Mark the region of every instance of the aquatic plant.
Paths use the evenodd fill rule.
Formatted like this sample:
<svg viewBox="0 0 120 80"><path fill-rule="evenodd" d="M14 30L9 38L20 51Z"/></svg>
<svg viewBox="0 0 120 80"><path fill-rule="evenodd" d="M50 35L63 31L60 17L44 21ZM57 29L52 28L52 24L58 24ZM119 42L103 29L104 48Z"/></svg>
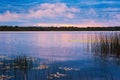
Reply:
<svg viewBox="0 0 120 80"><path fill-rule="evenodd" d="M91 43L91 50L94 54L95 52L95 55L99 55L103 57L110 57L111 56L119 59L120 57L120 33L114 32L115 33L106 34L104 33L96 34L94 38L92 38L93 40Z"/></svg>

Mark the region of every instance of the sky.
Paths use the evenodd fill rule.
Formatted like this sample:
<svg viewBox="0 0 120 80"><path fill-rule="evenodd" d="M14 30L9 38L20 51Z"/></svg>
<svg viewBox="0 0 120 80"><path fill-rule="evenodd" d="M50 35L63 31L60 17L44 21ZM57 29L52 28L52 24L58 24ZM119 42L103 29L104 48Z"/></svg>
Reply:
<svg viewBox="0 0 120 80"><path fill-rule="evenodd" d="M0 25L11 25L16 26L14 25L21 26L69 26L84 27L88 27L93 26L91 27L100 26L120 26L120 0L1 0L0 3Z"/></svg>

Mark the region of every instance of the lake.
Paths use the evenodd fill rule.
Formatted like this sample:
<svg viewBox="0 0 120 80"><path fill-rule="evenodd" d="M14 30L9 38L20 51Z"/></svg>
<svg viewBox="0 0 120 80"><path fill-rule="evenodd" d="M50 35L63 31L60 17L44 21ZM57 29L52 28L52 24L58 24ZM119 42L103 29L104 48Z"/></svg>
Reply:
<svg viewBox="0 0 120 80"><path fill-rule="evenodd" d="M29 32L0 32L0 80L119 80L120 76L120 62L119 53L120 45L119 47L120 41L119 42L120 37L120 32L118 31L107 31L105 32L99 31L50 31L37 32L37 31L33 32L27 31ZM119 41L114 41L117 40Z"/></svg>

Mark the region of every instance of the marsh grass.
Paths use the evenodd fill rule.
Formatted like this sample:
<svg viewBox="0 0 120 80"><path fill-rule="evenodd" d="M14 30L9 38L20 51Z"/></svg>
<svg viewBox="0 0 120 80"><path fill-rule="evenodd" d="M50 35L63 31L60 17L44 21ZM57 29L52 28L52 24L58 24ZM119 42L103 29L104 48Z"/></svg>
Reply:
<svg viewBox="0 0 120 80"><path fill-rule="evenodd" d="M99 55L103 57L113 57L119 59L120 57L120 33L116 32L108 34L103 33L97 34L93 37L95 38L90 39L92 40L91 45L91 50L94 54L95 52L95 55Z"/></svg>
<svg viewBox="0 0 120 80"><path fill-rule="evenodd" d="M4 75L4 79L6 80L9 76L9 78L13 78L14 76L14 80L17 80L18 77L23 75L23 77L24 79L22 80L27 80L27 75L28 71L32 68L32 62L33 64L32 59L29 58L29 60L27 56L16 56L13 58L9 57L11 58L6 58L0 59L0 61L4 64L0 65L0 75ZM11 76L13 77L10 77Z"/></svg>

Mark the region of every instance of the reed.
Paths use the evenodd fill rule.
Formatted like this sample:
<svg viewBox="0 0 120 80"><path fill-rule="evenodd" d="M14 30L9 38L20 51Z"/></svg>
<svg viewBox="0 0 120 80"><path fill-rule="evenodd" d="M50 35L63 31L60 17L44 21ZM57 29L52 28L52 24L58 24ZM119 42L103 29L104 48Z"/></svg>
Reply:
<svg viewBox="0 0 120 80"><path fill-rule="evenodd" d="M91 50L94 54L95 52L95 55L99 55L103 57L108 57L113 56L111 57L118 58L119 60L120 56L120 33L114 32L115 33L106 34L102 33L98 34L95 35L94 40L92 37L93 41L91 43Z"/></svg>

